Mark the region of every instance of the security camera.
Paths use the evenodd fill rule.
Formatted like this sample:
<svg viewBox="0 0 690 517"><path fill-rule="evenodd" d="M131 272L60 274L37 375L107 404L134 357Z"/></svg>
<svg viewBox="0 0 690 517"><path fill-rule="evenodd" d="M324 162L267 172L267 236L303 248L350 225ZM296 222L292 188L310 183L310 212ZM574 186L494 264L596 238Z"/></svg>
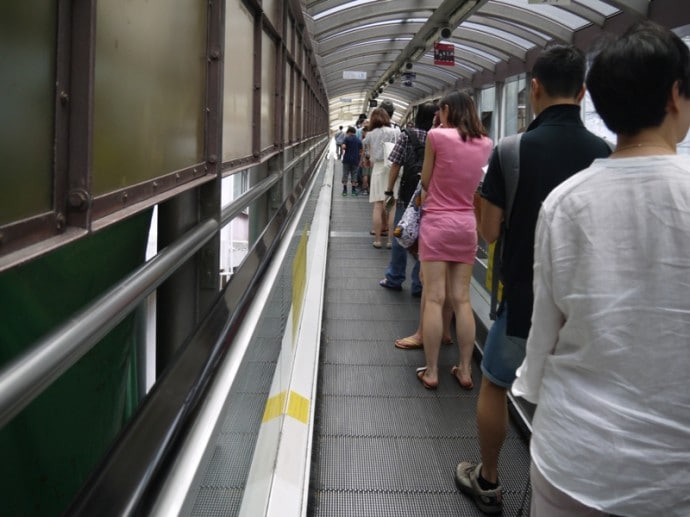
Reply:
<svg viewBox="0 0 690 517"><path fill-rule="evenodd" d="M390 84L394 84L395 79L393 78L395 77L391 77L388 79L388 83Z"/></svg>
<svg viewBox="0 0 690 517"><path fill-rule="evenodd" d="M379 87L378 92L379 93L381 93L382 94L384 90L384 88L383 87Z"/></svg>
<svg viewBox="0 0 690 517"><path fill-rule="evenodd" d="M411 70L413 67L413 63L411 62L407 62L405 66L405 67L407 70Z"/></svg>
<svg viewBox="0 0 690 517"><path fill-rule="evenodd" d="M441 38L446 39L450 38L450 37L452 33L452 29L449 27L443 27L440 32Z"/></svg>

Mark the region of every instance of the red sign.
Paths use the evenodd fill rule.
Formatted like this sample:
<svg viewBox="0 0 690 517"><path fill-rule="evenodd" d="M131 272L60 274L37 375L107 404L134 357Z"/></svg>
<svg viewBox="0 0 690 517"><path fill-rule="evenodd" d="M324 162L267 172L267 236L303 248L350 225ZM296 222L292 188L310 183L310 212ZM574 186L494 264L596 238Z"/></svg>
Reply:
<svg viewBox="0 0 690 517"><path fill-rule="evenodd" d="M454 45L450 44L436 43L434 46L434 64L448 66L454 66Z"/></svg>

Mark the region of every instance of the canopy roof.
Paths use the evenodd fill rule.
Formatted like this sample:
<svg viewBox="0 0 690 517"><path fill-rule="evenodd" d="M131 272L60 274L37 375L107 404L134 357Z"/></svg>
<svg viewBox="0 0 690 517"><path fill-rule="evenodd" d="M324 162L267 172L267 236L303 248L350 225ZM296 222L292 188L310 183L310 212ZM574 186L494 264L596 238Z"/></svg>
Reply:
<svg viewBox="0 0 690 517"><path fill-rule="evenodd" d="M482 87L529 70L535 57L543 47L555 42L572 43L585 50L605 32L619 34L637 19L650 18L671 27L690 23L690 6L686 0L303 0L305 18L315 57L329 101L331 125L352 122L359 113L366 112L371 98L390 99L396 107L395 119L399 121L413 104L440 96L451 88ZM434 64L434 43L453 45L454 62L451 66Z"/></svg>

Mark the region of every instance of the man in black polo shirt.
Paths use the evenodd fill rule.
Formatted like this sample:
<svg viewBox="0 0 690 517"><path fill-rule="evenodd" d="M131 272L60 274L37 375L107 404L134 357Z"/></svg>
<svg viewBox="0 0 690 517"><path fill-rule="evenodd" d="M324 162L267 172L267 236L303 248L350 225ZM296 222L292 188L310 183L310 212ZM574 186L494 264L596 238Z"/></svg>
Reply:
<svg viewBox="0 0 690 517"><path fill-rule="evenodd" d="M497 473L498 459L507 431L507 391L515 378L515 372L525 356L525 344L531 325L534 234L540 206L552 189L572 175L589 166L595 158L609 156L610 149L606 142L588 131L581 120L579 105L584 95L585 58L582 52L571 46L558 45L550 47L541 53L533 66L530 92L532 107L536 117L521 138L519 153L519 177L506 234L502 262L503 300L486 342L481 366L483 375L477 407L477 420L481 459L479 464L462 462L456 468L456 483L462 491L472 496L481 510L487 513L500 513L502 509L502 491ZM489 243L494 242L500 235L506 202L506 185L497 152L493 153L482 187L480 234Z"/></svg>

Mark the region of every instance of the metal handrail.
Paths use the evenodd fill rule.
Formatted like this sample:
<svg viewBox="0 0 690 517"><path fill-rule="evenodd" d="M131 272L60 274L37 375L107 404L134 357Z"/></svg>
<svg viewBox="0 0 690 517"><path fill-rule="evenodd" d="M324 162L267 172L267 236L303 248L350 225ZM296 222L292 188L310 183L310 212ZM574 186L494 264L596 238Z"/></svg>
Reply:
<svg viewBox="0 0 690 517"><path fill-rule="evenodd" d="M152 292L212 238L218 230L226 224L240 211L262 195L280 180L283 172L270 175L223 209L220 223L215 219L205 220L190 230L176 241L162 250L155 256L62 325L39 341L23 354L0 369L0 429L6 424L83 356Z"/></svg>

